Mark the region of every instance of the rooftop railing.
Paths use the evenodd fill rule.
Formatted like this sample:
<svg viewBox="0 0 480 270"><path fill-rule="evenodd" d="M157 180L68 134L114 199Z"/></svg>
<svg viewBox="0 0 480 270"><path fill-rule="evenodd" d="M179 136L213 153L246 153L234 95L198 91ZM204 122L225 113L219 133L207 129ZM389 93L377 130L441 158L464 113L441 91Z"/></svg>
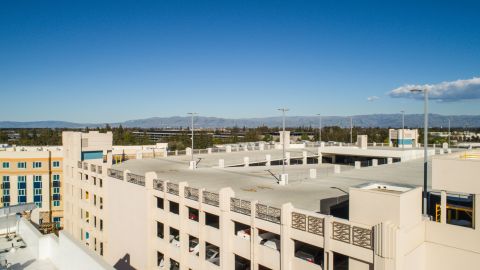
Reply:
<svg viewBox="0 0 480 270"><path fill-rule="evenodd" d="M191 200L198 201L199 199L199 190L195 188L189 187L185 187L184 190L184 197Z"/></svg>
<svg viewBox="0 0 480 270"><path fill-rule="evenodd" d="M83 168L84 170L88 170L88 164L84 162L83 164Z"/></svg>
<svg viewBox="0 0 480 270"><path fill-rule="evenodd" d="M218 207L219 205L219 194L211 192L205 191L203 191L203 203Z"/></svg>
<svg viewBox="0 0 480 270"><path fill-rule="evenodd" d="M262 204L257 204L256 207L256 218L279 224L281 223L281 209L274 207L269 206Z"/></svg>
<svg viewBox="0 0 480 270"><path fill-rule="evenodd" d="M102 166L97 166L97 172L98 174L102 174L103 170L102 172Z"/></svg>
<svg viewBox="0 0 480 270"><path fill-rule="evenodd" d="M333 221L332 226L332 238L339 241L355 245L361 247L369 249L373 249L373 229L363 228L358 226L336 221Z"/></svg>
<svg viewBox="0 0 480 270"><path fill-rule="evenodd" d="M123 180L124 180L123 171L112 169L108 169L107 174L108 172L108 176L116 179Z"/></svg>
<svg viewBox="0 0 480 270"><path fill-rule="evenodd" d="M153 189L164 192L164 181L159 179L153 179Z"/></svg>
<svg viewBox="0 0 480 270"><path fill-rule="evenodd" d="M235 198L231 198L230 203L230 207L231 211L246 215L250 216L251 214L251 202L249 201L239 199Z"/></svg>
<svg viewBox="0 0 480 270"><path fill-rule="evenodd" d="M167 185L167 193L168 193L178 196L179 194L179 188L178 184L168 182Z"/></svg>
<svg viewBox="0 0 480 270"><path fill-rule="evenodd" d="M130 183L136 184L141 186L145 186L145 177L140 175L129 173L127 173L127 181Z"/></svg>

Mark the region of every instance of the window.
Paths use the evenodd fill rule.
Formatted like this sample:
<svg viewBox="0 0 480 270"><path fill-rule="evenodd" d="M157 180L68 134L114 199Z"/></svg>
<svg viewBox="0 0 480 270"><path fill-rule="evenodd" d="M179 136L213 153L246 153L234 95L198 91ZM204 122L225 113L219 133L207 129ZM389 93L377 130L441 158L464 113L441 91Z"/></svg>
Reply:
<svg viewBox="0 0 480 270"><path fill-rule="evenodd" d="M103 255L103 242L100 242L100 252L99 252L102 257Z"/></svg>
<svg viewBox="0 0 480 270"><path fill-rule="evenodd" d="M34 188L38 188L41 189L42 187L42 176L38 175L35 175L34 178Z"/></svg>
<svg viewBox="0 0 480 270"><path fill-rule="evenodd" d="M102 187L103 187L103 181L100 177L99 179L99 186Z"/></svg>
<svg viewBox="0 0 480 270"><path fill-rule="evenodd" d="M100 219L100 224L99 222L100 226L99 224L100 230L101 231L103 231L103 221L104 220Z"/></svg>
<svg viewBox="0 0 480 270"><path fill-rule="evenodd" d="M41 168L42 166L42 162L40 162L36 161L38 162L33 162L33 168Z"/></svg>
<svg viewBox="0 0 480 270"><path fill-rule="evenodd" d="M93 177L93 181L94 185L97 185L96 177Z"/></svg>
<svg viewBox="0 0 480 270"><path fill-rule="evenodd" d="M164 224L160 222L157 221L157 237L161 238L162 240L164 237Z"/></svg>
<svg viewBox="0 0 480 270"><path fill-rule="evenodd" d="M20 169L26 169L27 165L27 163L25 162L18 162L17 164L17 168Z"/></svg>
<svg viewBox="0 0 480 270"><path fill-rule="evenodd" d="M53 206L58 207L60 206L60 201L59 200L55 200L54 202L53 200Z"/></svg>
<svg viewBox="0 0 480 270"><path fill-rule="evenodd" d="M4 206L9 206L10 204L10 180L9 176L3 176L3 181L2 185L3 193L2 201Z"/></svg>
<svg viewBox="0 0 480 270"><path fill-rule="evenodd" d="M189 207L188 208L188 218L191 220L198 222L199 220L199 211L196 209Z"/></svg>
<svg viewBox="0 0 480 270"><path fill-rule="evenodd" d="M205 212L205 225L213 227L219 229L219 216Z"/></svg>
<svg viewBox="0 0 480 270"><path fill-rule="evenodd" d="M60 193L60 189L58 187L54 187L53 189L53 193L55 194L59 194Z"/></svg>
<svg viewBox="0 0 480 270"><path fill-rule="evenodd" d="M19 204L27 203L26 202L26 176L18 176L17 179L18 196L17 199Z"/></svg>
<svg viewBox="0 0 480 270"><path fill-rule="evenodd" d="M205 242L206 251L205 252L205 260L214 264L218 266L220 266L220 251L219 247L214 245L207 242Z"/></svg>
<svg viewBox="0 0 480 270"><path fill-rule="evenodd" d="M169 208L170 212L178 215L179 213L179 204L175 202L171 201L169 201Z"/></svg>
<svg viewBox="0 0 480 270"><path fill-rule="evenodd" d="M99 208L102 209L103 209L103 198L101 197L99 197Z"/></svg>
<svg viewBox="0 0 480 270"><path fill-rule="evenodd" d="M162 209L164 209L164 199L159 197L156 197L157 208Z"/></svg>
<svg viewBox="0 0 480 270"><path fill-rule="evenodd" d="M164 254L160 252L157 251L157 266L163 267L164 263Z"/></svg>
<svg viewBox="0 0 480 270"><path fill-rule="evenodd" d="M10 167L10 163L8 162L3 162L2 167L5 169Z"/></svg>
<svg viewBox="0 0 480 270"><path fill-rule="evenodd" d="M58 161L53 161L52 166L54 168L59 168L60 166L60 162Z"/></svg>
<svg viewBox="0 0 480 270"><path fill-rule="evenodd" d="M96 206L97 202L96 204L97 200L97 195L94 194L94 201L93 199L94 203L94 206Z"/></svg>
<svg viewBox="0 0 480 270"><path fill-rule="evenodd" d="M60 175L58 174L54 174L53 177L53 181L60 181Z"/></svg>

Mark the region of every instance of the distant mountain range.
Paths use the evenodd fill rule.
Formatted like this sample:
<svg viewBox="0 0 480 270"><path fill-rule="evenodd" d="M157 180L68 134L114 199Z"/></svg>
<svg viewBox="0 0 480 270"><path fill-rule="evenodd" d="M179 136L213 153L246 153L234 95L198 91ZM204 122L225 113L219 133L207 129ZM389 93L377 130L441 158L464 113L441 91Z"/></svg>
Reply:
<svg viewBox="0 0 480 270"><path fill-rule="evenodd" d="M239 127L256 127L264 125L271 127L278 127L282 125L282 117L248 118L234 119L200 116L195 118L195 126L202 128L217 128L238 126ZM112 126L120 126L134 128L173 128L186 127L190 126L191 117L184 117L175 116L171 117L155 117L143 119L133 120L117 123L108 123ZM78 123L59 121L40 121L26 122L0 121L0 128L68 128L103 127L107 123ZM369 127L401 127L402 123L402 119L401 114L372 114L370 115L358 115L352 116L354 126ZM450 118L452 127L480 127L480 115L451 115L453 116L434 114L429 114L429 126L434 127L447 127ZM290 127L303 126L309 126L318 127L319 123L319 117L311 116L290 116L286 118L286 126ZM336 126L350 127L350 117L338 116L322 116L322 126ZM409 114L405 116L405 127L423 127L423 114Z"/></svg>

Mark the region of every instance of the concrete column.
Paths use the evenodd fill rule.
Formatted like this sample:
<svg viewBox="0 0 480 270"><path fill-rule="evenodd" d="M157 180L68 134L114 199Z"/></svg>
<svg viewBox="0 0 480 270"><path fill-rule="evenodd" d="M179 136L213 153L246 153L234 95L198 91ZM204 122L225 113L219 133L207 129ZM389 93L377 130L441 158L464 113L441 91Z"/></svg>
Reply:
<svg viewBox="0 0 480 270"><path fill-rule="evenodd" d="M343 143L341 141L339 144L340 147L343 147Z"/></svg>
<svg viewBox="0 0 480 270"><path fill-rule="evenodd" d="M392 164L393 163L393 159L390 157L388 158L387 159L387 164Z"/></svg>
<svg viewBox="0 0 480 270"><path fill-rule="evenodd" d="M271 156L272 155L268 154L265 156L266 162L266 166L271 166Z"/></svg>
<svg viewBox="0 0 480 270"><path fill-rule="evenodd" d="M279 184L282 185L287 185L288 183L288 174L284 173L286 174L280 174L280 180Z"/></svg>
<svg viewBox="0 0 480 270"><path fill-rule="evenodd" d="M111 164L109 165L113 164L113 158L112 151L107 151L107 164ZM28 197L28 193L27 191L27 195Z"/></svg>
<svg viewBox="0 0 480 270"><path fill-rule="evenodd" d="M224 159L219 159L219 168L224 168L225 166Z"/></svg>
<svg viewBox="0 0 480 270"><path fill-rule="evenodd" d="M334 154L332 157L332 163L335 164L336 162L336 157Z"/></svg>
<svg viewBox="0 0 480 270"><path fill-rule="evenodd" d="M212 148L207 148L207 152L208 154L212 154Z"/></svg>
<svg viewBox="0 0 480 270"><path fill-rule="evenodd" d="M244 167L249 167L249 157L244 157Z"/></svg>
<svg viewBox="0 0 480 270"><path fill-rule="evenodd" d="M281 254L280 259L280 269L291 269L291 260L292 256L295 252L295 247L290 234L292 230L291 225L291 214L294 206L290 203L288 203L281 206L281 216L280 239L280 250Z"/></svg>
<svg viewBox="0 0 480 270"><path fill-rule="evenodd" d="M192 148L188 147L184 150L186 151L186 155L188 156L192 154Z"/></svg>
<svg viewBox="0 0 480 270"><path fill-rule="evenodd" d="M290 165L290 152L285 152L285 160L286 158L285 163L286 165Z"/></svg>
<svg viewBox="0 0 480 270"><path fill-rule="evenodd" d="M325 147L325 142L320 142L320 146L321 148Z"/></svg>
<svg viewBox="0 0 480 270"><path fill-rule="evenodd" d="M374 167L378 166L378 159L372 159L372 166Z"/></svg>
<svg viewBox="0 0 480 270"><path fill-rule="evenodd" d="M444 149L439 149L439 154L442 155L444 154Z"/></svg>
<svg viewBox="0 0 480 270"><path fill-rule="evenodd" d="M239 152L240 151L240 147L237 143L236 148L236 152Z"/></svg>
<svg viewBox="0 0 480 270"><path fill-rule="evenodd" d="M244 145L244 151L246 152L250 151L248 149L248 144L246 145Z"/></svg>
<svg viewBox="0 0 480 270"><path fill-rule="evenodd" d="M228 153L232 152L232 147L229 145L228 145L224 148L226 148L226 152Z"/></svg>
<svg viewBox="0 0 480 270"><path fill-rule="evenodd" d="M259 150L261 151L265 150L265 144L263 143L259 143Z"/></svg>
<svg viewBox="0 0 480 270"><path fill-rule="evenodd" d="M337 174L341 172L341 168L340 165L334 165L334 173Z"/></svg>
<svg viewBox="0 0 480 270"><path fill-rule="evenodd" d="M317 178L317 170L313 168L309 170L310 178L313 179Z"/></svg>
<svg viewBox="0 0 480 270"><path fill-rule="evenodd" d="M189 169L194 170L196 169L196 161L190 161L189 164Z"/></svg>
<svg viewBox="0 0 480 270"><path fill-rule="evenodd" d="M360 169L361 167L361 162L359 161L355 161L355 169Z"/></svg>
<svg viewBox="0 0 480 270"><path fill-rule="evenodd" d="M136 159L140 160L143 159L143 155L142 151L136 151Z"/></svg>
<svg viewBox="0 0 480 270"><path fill-rule="evenodd" d="M175 156L178 156L178 150L175 150Z"/></svg>
<svg viewBox="0 0 480 270"><path fill-rule="evenodd" d="M333 253L331 250L331 246L332 231L332 225L331 220L332 216L326 216L324 220L324 265L324 269L330 270L334 270Z"/></svg>
<svg viewBox="0 0 480 270"><path fill-rule="evenodd" d="M376 142L373 142L373 147L376 147Z"/></svg>
<svg viewBox="0 0 480 270"><path fill-rule="evenodd" d="M450 154L452 153L452 150L451 149L447 149L447 153Z"/></svg>
<svg viewBox="0 0 480 270"><path fill-rule="evenodd" d="M447 211L446 207L447 203L447 195L446 191L442 190L441 193L441 198L440 207L441 217L440 219L441 223L446 224Z"/></svg>
<svg viewBox="0 0 480 270"><path fill-rule="evenodd" d="M222 229L220 231L222 240L220 246L220 260L222 269L227 269L234 264L235 259L232 250L232 233L234 230L234 224L231 220L230 211L230 198L234 196L234 191L230 188L222 188L219 193L219 207L221 212L219 217L220 221L220 225Z"/></svg>
<svg viewBox="0 0 480 270"><path fill-rule="evenodd" d="M307 164L307 151L303 151L302 154L302 164L305 165Z"/></svg>
<svg viewBox="0 0 480 270"><path fill-rule="evenodd" d="M322 155L320 152L318 155L318 162L317 160L318 164L322 164Z"/></svg>

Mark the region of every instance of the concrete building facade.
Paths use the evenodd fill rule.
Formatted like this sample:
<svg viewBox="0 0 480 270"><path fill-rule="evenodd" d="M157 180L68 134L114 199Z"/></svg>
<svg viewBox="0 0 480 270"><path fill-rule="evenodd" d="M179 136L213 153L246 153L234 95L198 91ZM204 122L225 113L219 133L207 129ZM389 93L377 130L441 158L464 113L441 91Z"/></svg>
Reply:
<svg viewBox="0 0 480 270"><path fill-rule="evenodd" d="M331 197L330 188L318 183L296 182L282 186L267 185L266 178L254 176L258 171L238 176L244 170L253 170L247 167L235 169L209 168L188 169L188 163L152 160L139 160L111 166L111 134L64 132L66 186L65 230L95 251L101 242L101 254L110 265L118 267L132 267L136 269L319 269L379 269L390 270L413 269L472 269L480 260L480 229L476 221L480 207L478 197L480 193L476 179L480 172L480 155L473 153L463 155L456 153L434 157L432 164L432 188L441 194L439 219L430 220L422 215L421 187L399 183L369 182L351 185L348 189L348 218L317 213L316 208L306 207L308 201ZM454 211L458 211L451 198L459 194L468 195L473 204L462 209L471 213L470 225L453 222ZM317 194L310 191L318 189L327 189ZM99 177L103 183L101 188L97 185ZM307 189L300 191L301 185L306 185ZM97 205L101 196L102 206ZM97 227L100 219L103 226Z"/></svg>

